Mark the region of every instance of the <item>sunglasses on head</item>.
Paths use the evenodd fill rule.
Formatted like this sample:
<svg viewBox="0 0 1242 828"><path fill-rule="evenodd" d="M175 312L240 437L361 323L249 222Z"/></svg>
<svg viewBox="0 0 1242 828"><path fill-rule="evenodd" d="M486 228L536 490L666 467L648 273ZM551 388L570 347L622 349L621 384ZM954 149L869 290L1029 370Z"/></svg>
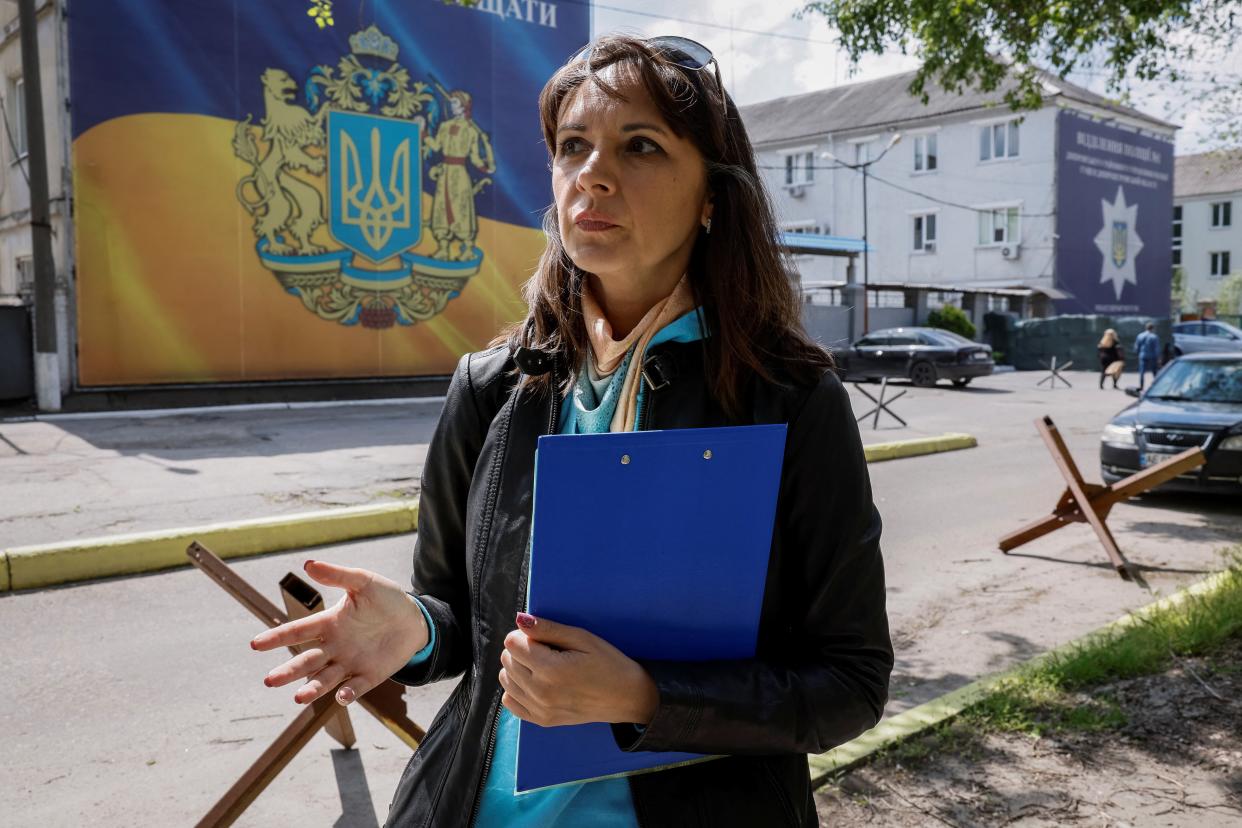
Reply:
<svg viewBox="0 0 1242 828"><path fill-rule="evenodd" d="M719 65L711 51L704 45L688 38L677 36L658 36L642 40L641 42L657 51L664 60L687 69L702 70L712 63L717 88L724 108L724 94ZM593 41L580 51L575 60L589 60L595 45Z"/></svg>

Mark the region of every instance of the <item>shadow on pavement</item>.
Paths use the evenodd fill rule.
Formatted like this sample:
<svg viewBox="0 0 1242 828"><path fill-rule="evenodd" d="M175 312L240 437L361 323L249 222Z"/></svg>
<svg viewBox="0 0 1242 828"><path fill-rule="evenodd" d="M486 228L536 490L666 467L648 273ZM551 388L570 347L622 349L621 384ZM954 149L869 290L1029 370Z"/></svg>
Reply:
<svg viewBox="0 0 1242 828"><path fill-rule="evenodd" d="M1045 561L1076 566L1113 571L1114 567L1108 559L1103 547L1099 548L1100 559L1087 561L1021 552L1011 551L1006 554L1010 557L1018 557ZM1141 572L1156 572L1170 574L1199 574L1204 575L1211 574L1212 570L1206 569L1186 569L1173 567L1148 565L1128 557L1133 569ZM1126 552L1123 545L1121 551Z"/></svg>
<svg viewBox="0 0 1242 828"><path fill-rule="evenodd" d="M217 412L141 418L110 418L61 420L47 423L97 449L142 459L176 474L196 474L195 470L175 465L165 465L160 461L188 461L217 458L270 457L388 446L396 447L429 442L441 409L437 404L415 403L407 404L346 406L296 410Z"/></svg>
<svg viewBox="0 0 1242 828"><path fill-rule="evenodd" d="M376 828L380 824L373 805L364 767L359 750L337 748L330 751L341 801L342 813L333 824L335 828Z"/></svg>

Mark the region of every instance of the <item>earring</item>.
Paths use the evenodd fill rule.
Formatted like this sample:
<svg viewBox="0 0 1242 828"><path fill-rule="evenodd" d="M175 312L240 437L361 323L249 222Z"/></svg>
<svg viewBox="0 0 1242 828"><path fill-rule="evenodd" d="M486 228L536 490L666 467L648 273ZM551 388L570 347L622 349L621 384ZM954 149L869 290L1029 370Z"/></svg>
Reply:
<svg viewBox="0 0 1242 828"><path fill-rule="evenodd" d="M711 230L712 221L711 217L708 217L704 226L706 234L710 234Z"/></svg>

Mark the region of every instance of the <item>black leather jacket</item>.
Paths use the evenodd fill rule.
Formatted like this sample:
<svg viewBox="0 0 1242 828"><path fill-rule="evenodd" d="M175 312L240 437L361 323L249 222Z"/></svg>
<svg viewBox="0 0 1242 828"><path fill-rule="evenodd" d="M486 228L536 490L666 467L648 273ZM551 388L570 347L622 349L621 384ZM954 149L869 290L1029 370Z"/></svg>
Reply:
<svg viewBox="0 0 1242 828"><path fill-rule="evenodd" d="M881 719L893 660L886 613L879 516L873 505L866 463L847 393L830 371L812 388L754 382L746 423L728 420L705 384L702 342L657 344L644 360L648 385L642 428L661 429L788 422L787 442L755 659L691 663L642 661L659 689L659 709L643 734L628 726L614 726L614 735L624 750L669 750L728 755L720 759L628 777L637 817L643 828L701 826L818 826L805 754L823 752L860 734ZM545 392L514 391L513 358L504 347L463 356L455 372L424 466L410 593L422 600L437 626L436 643L429 659L392 677L412 687L464 674L404 770L384 824L396 828L471 826L494 749L500 702L500 652L524 599L537 436L555 432L560 401ZM641 541L641 521L633 529Z"/></svg>

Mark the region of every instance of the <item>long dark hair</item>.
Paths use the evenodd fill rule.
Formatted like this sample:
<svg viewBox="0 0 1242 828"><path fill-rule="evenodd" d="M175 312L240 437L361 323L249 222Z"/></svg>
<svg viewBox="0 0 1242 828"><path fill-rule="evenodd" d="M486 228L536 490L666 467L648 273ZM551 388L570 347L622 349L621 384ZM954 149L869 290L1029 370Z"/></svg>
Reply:
<svg viewBox="0 0 1242 828"><path fill-rule="evenodd" d="M706 70L687 69L665 59L659 49L632 37L614 35L598 39L586 59L573 59L556 72L542 90L538 104L549 157L555 155L557 119L563 101L583 83L595 83L606 95L624 100L622 92L599 77L598 71L615 64L645 89L675 134L692 141L704 157L713 208L710 234L700 232L691 254L688 280L710 334L705 340L707 374L713 395L731 417L741 417L749 378L755 374L769 382L779 382L778 373L798 383L813 384L832 364L831 355L805 333L787 259L777 243L777 228L769 196L757 171L753 149L734 102ZM581 365L589 347L581 306L582 284L586 274L571 261L563 246L554 203L542 217L547 244L533 275L522 288L530 311L525 319L502 332L492 344L507 344L513 350L520 346L553 352L558 363L570 369L570 380ZM552 374L522 377L522 383L548 389L556 380Z"/></svg>

